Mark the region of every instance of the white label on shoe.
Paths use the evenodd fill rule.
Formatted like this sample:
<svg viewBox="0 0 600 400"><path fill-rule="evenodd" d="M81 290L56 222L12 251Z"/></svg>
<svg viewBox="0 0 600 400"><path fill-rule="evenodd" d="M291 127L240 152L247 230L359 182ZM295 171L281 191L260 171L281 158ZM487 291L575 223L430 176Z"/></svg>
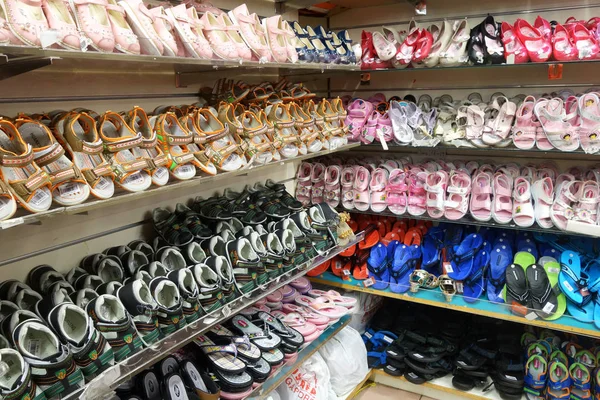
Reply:
<svg viewBox="0 0 600 400"><path fill-rule="evenodd" d="M372 334L369 333L371 332L365 332L365 336L369 339L372 338Z"/></svg>
<svg viewBox="0 0 600 400"><path fill-rule="evenodd" d="M553 303L549 302L542 308L542 311L549 314L550 313L554 310L555 306Z"/></svg>
<svg viewBox="0 0 600 400"><path fill-rule="evenodd" d="M462 294L464 291L464 286L462 282L456 282L456 287L457 293Z"/></svg>
<svg viewBox="0 0 600 400"><path fill-rule="evenodd" d="M547 272L553 274L558 274L560 272L560 268L554 267L548 267L548 268Z"/></svg>
<svg viewBox="0 0 600 400"><path fill-rule="evenodd" d="M342 273L343 275L348 276L350 275L350 271L348 270L343 270Z"/></svg>
<svg viewBox="0 0 600 400"><path fill-rule="evenodd" d="M11 227L19 225L24 223L24 219L21 217L17 217L19 218L15 218L0 222L0 226L2 229L6 229Z"/></svg>
<svg viewBox="0 0 600 400"><path fill-rule="evenodd" d="M29 340L26 347L29 353L36 355L38 355L40 348L41 347L40 340L34 339L29 339Z"/></svg>
<svg viewBox="0 0 600 400"><path fill-rule="evenodd" d="M466 365L466 363L460 360L457 360L456 362L461 365L464 366Z"/></svg>
<svg viewBox="0 0 600 400"><path fill-rule="evenodd" d="M424 358L425 357L420 354L418 353L413 353L413 356L420 359Z"/></svg>
<svg viewBox="0 0 600 400"><path fill-rule="evenodd" d="M413 378L415 379L418 378L418 375L414 374L416 373L410 372L408 375Z"/></svg>
<svg viewBox="0 0 600 400"><path fill-rule="evenodd" d="M376 131L381 144L384 150L386 151L389 149L386 141L385 140L383 133L381 129L377 129L377 131Z"/></svg>
<svg viewBox="0 0 600 400"><path fill-rule="evenodd" d="M31 203L35 206L39 206L46 201L49 197L45 190L38 190L32 198L31 197L30 203Z"/></svg>
<svg viewBox="0 0 600 400"><path fill-rule="evenodd" d="M385 335L384 334L383 340L386 342L391 344L393 341L393 339Z"/></svg>
<svg viewBox="0 0 600 400"><path fill-rule="evenodd" d="M567 290L572 292L574 290L572 286L565 280L564 279L563 284L567 289Z"/></svg>
<svg viewBox="0 0 600 400"><path fill-rule="evenodd" d="M447 274L448 273L452 273L454 272L452 267L451 264L452 263L447 262L445 263L444 264L444 268Z"/></svg>
<svg viewBox="0 0 600 400"><path fill-rule="evenodd" d="M370 143L372 143L374 139L374 137L370 135L366 135L364 136L365 140L366 140Z"/></svg>
<svg viewBox="0 0 600 400"><path fill-rule="evenodd" d="M123 184L128 185L138 185L142 184L144 179L141 173L137 172L128 176L128 177L124 179Z"/></svg>
<svg viewBox="0 0 600 400"><path fill-rule="evenodd" d="M191 165L187 164L179 167L178 170L181 174L187 174L193 172L193 168L195 168Z"/></svg>
<svg viewBox="0 0 600 400"><path fill-rule="evenodd" d="M168 169L164 167L159 167L154 174L154 177L157 179L162 179L167 173L168 175Z"/></svg>
<svg viewBox="0 0 600 400"><path fill-rule="evenodd" d="M97 190L104 190L109 188L111 180L107 178L103 177L101 177L98 182L95 186L94 189Z"/></svg>
<svg viewBox="0 0 600 400"><path fill-rule="evenodd" d="M81 188L79 184L78 183L70 182L72 183L67 183L59 186L59 190L61 198L62 197L75 197L80 195L81 193Z"/></svg>
<svg viewBox="0 0 600 400"><path fill-rule="evenodd" d="M514 64L515 62L515 55L513 54L511 54L506 57L506 63L509 64Z"/></svg>
<svg viewBox="0 0 600 400"><path fill-rule="evenodd" d="M366 287L372 286L375 282L373 278L369 278L364 281L363 280L363 285Z"/></svg>
<svg viewBox="0 0 600 400"><path fill-rule="evenodd" d="M516 381L518 380L517 377L509 375L504 375L505 378L511 380Z"/></svg>
<svg viewBox="0 0 600 400"><path fill-rule="evenodd" d="M390 365L388 365L386 366L388 370L392 371L396 371L397 369L394 367Z"/></svg>
<svg viewBox="0 0 600 400"><path fill-rule="evenodd" d="M393 356L397 356L398 354L396 352L389 350L388 349L387 353L393 355Z"/></svg>
<svg viewBox="0 0 600 400"><path fill-rule="evenodd" d="M531 312L527 314L526 313L525 318L528 320L534 320L538 318L538 316L535 312Z"/></svg>

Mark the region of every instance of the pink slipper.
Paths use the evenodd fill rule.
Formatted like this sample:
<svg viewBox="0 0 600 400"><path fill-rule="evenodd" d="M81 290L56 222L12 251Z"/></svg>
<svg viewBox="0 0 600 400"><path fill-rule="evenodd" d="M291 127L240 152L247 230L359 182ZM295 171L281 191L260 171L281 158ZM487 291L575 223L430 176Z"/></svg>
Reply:
<svg viewBox="0 0 600 400"><path fill-rule="evenodd" d="M262 299L256 301L254 304L255 307L258 307L266 304L266 298L262 298Z"/></svg>
<svg viewBox="0 0 600 400"><path fill-rule="evenodd" d="M326 168L325 177L325 185L324 196L325 202L333 208L335 208L339 205L340 201L340 183L341 167L337 165L331 165Z"/></svg>
<svg viewBox="0 0 600 400"><path fill-rule="evenodd" d="M445 209L444 216L450 220L457 220L465 216L468 210L469 202L469 198L471 190L471 177L465 172L461 170L457 170L450 176L449 183L447 188L448 196L444 204Z"/></svg>
<svg viewBox="0 0 600 400"><path fill-rule="evenodd" d="M347 116L345 120L345 125L348 129L349 140L355 141L359 141L368 118L373 111L374 105L361 99L357 99L349 105Z"/></svg>
<svg viewBox="0 0 600 400"><path fill-rule="evenodd" d="M502 173L498 173L494 176L493 183L492 219L498 223L504 224L509 223L512 219L512 179L509 175Z"/></svg>
<svg viewBox="0 0 600 400"><path fill-rule="evenodd" d="M326 167L321 163L314 163L312 172L311 177L312 187L311 196L311 200L312 204L319 204L323 202L323 198L325 185L325 173Z"/></svg>
<svg viewBox="0 0 600 400"><path fill-rule="evenodd" d="M286 325L298 331L301 335L305 337L305 341L307 336L312 335L318 330L315 325L306 321L306 319L302 317L299 313L289 313L284 316L283 321Z"/></svg>
<svg viewBox="0 0 600 400"><path fill-rule="evenodd" d="M354 197L353 186L355 178L356 172L355 167L345 167L341 173L341 188L342 204L344 208L350 210L354 208Z"/></svg>
<svg viewBox="0 0 600 400"><path fill-rule="evenodd" d="M363 133L360 137L361 142L364 144L371 144L376 139L377 135L378 118L381 116L377 110L373 110L373 111L367 120L365 130L364 128Z"/></svg>
<svg viewBox="0 0 600 400"><path fill-rule="evenodd" d="M282 290L277 290L275 291L266 297L267 302L267 306L269 306L269 303L276 303L281 302L283 298L283 293L280 291Z"/></svg>
<svg viewBox="0 0 600 400"><path fill-rule="evenodd" d="M600 192L600 188L598 183L594 181L587 181L582 184L582 188L578 203L574 207L574 214L573 221L581 222L593 225L596 225L597 221L597 215Z"/></svg>
<svg viewBox="0 0 600 400"><path fill-rule="evenodd" d="M284 285L280 290L283 296L283 298L288 298L294 295L295 290L292 286L288 285Z"/></svg>
<svg viewBox="0 0 600 400"><path fill-rule="evenodd" d="M385 190L388 179L388 173L387 169L383 168L377 168L373 173L371 178L370 185L370 207L372 211L377 212L381 212L385 210L387 206L386 199L386 194Z"/></svg>
<svg viewBox="0 0 600 400"><path fill-rule="evenodd" d="M297 303L305 306L317 314L325 316L331 319L338 319L347 314L348 314L348 309L344 307L336 305L334 301L327 297L319 297L315 299L311 297L307 296L299 296L296 300Z"/></svg>
<svg viewBox="0 0 600 400"><path fill-rule="evenodd" d="M303 162L300 166L297 173L297 177L296 198L305 206L311 204L311 197L312 185L311 178L313 170L313 164L307 162Z"/></svg>
<svg viewBox="0 0 600 400"><path fill-rule="evenodd" d="M513 198L513 205L512 218L516 225L523 227L531 227L535 221L535 216L532 201L530 183L525 177L519 177L514 181Z"/></svg>
<svg viewBox="0 0 600 400"><path fill-rule="evenodd" d="M407 203L407 193L408 187L406 183L406 173L401 169L395 169L391 171L386 188L386 203L390 211L397 215L401 215L406 213Z"/></svg>
<svg viewBox="0 0 600 400"><path fill-rule="evenodd" d="M583 184L581 181L571 180L573 181L563 180L559 181L562 175L557 178L556 188L557 186L556 196L550 211L551 219L555 226L562 230L566 230L567 222L574 218L574 206L579 202L581 189L583 188Z"/></svg>
<svg viewBox="0 0 600 400"><path fill-rule="evenodd" d="M369 204L370 198L368 188L370 179L370 175L369 171L364 167L358 167L356 171L356 175L353 186L354 198L354 206L357 210L362 211L367 211L369 208Z"/></svg>
<svg viewBox="0 0 600 400"><path fill-rule="evenodd" d="M492 189L491 185L492 181L492 174L484 172L479 172L473 180L472 187L472 192L470 206L470 213L473 218L479 221L489 221L491 218Z"/></svg>
<svg viewBox="0 0 600 400"><path fill-rule="evenodd" d="M290 313L294 312L299 314L309 322L314 324L319 330L325 327L330 323L330 318L315 313L305 307L294 304L284 304L282 308L282 312Z"/></svg>
<svg viewBox="0 0 600 400"><path fill-rule="evenodd" d="M441 218L444 214L444 199L448 182L448 173L445 171L438 171L428 174L426 182L425 189L427 192L427 212L430 217L435 218Z"/></svg>
<svg viewBox="0 0 600 400"><path fill-rule="evenodd" d="M426 211L426 196L425 185L428 173L423 171L415 172L416 171L411 171L407 180L409 182L407 208L409 214L415 216L422 216Z"/></svg>
<svg viewBox="0 0 600 400"><path fill-rule="evenodd" d="M300 277L290 282L290 286L294 288L302 294L306 294L308 291L312 289L312 286L310 281L305 277Z"/></svg>
<svg viewBox="0 0 600 400"><path fill-rule="evenodd" d="M541 131L541 125L534 114L535 98L532 96L527 96L523 101L517 111L515 124L512 129L513 135L513 144L518 148L524 150L532 149L535 145L536 141L536 135L539 129Z"/></svg>
<svg viewBox="0 0 600 400"><path fill-rule="evenodd" d="M554 188L552 180L549 176L535 181L531 188L531 192L534 202L534 211L535 219L538 225L543 228L552 228L553 223L550 217L550 210L553 203L554 195Z"/></svg>
<svg viewBox="0 0 600 400"><path fill-rule="evenodd" d="M356 298L351 297L347 296L342 296L339 292L332 290L326 291L315 289L313 289L307 293L309 296L314 298L321 297L326 297L332 299L336 305L342 306L348 308L353 307L357 302Z"/></svg>
<svg viewBox="0 0 600 400"><path fill-rule="evenodd" d="M600 136L598 132L600 131L600 99L596 93L588 93L579 98L578 103L580 119L579 136L582 149L589 154L597 153L600 149Z"/></svg>

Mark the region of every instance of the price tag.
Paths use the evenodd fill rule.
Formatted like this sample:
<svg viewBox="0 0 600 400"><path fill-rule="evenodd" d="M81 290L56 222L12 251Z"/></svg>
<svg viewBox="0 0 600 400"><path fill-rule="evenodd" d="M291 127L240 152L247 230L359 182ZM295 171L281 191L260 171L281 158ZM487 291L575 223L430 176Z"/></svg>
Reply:
<svg viewBox="0 0 600 400"><path fill-rule="evenodd" d="M397 353L391 350L388 350L387 353L391 355L395 356L399 355Z"/></svg>
<svg viewBox="0 0 600 400"><path fill-rule="evenodd" d="M549 314L554 310L555 306L553 303L549 302L542 308L542 311L548 314Z"/></svg>
<svg viewBox="0 0 600 400"><path fill-rule="evenodd" d="M464 291L464 286L462 281L457 281L456 284L456 289L458 294L462 294Z"/></svg>
<svg viewBox="0 0 600 400"><path fill-rule="evenodd" d="M534 320L538 318L538 315L534 312L530 312L524 316L528 320Z"/></svg>
<svg viewBox="0 0 600 400"><path fill-rule="evenodd" d="M384 334L383 340L388 343L390 344L393 343L393 339L385 335Z"/></svg>
<svg viewBox="0 0 600 400"><path fill-rule="evenodd" d="M506 57L506 63L510 65L515 63L515 55L513 54L511 54Z"/></svg>
<svg viewBox="0 0 600 400"><path fill-rule="evenodd" d="M78 183L72 182L61 185L58 187L59 191L61 197L74 197L80 195L81 193L80 185Z"/></svg>
<svg viewBox="0 0 600 400"><path fill-rule="evenodd" d="M141 174L142 173L137 172L137 173L132 174L127 177L124 179L123 184L130 185L139 185L143 183L143 178Z"/></svg>
<svg viewBox="0 0 600 400"><path fill-rule="evenodd" d="M452 273L454 272L450 262L443 262L443 268L445 272L445 274Z"/></svg>
<svg viewBox="0 0 600 400"><path fill-rule="evenodd" d="M386 141L385 140L383 133L381 130L382 129L377 129L376 131L379 139L384 150L386 151L389 149Z"/></svg>
<svg viewBox="0 0 600 400"><path fill-rule="evenodd" d="M417 358L421 359L425 357L424 356L418 353L413 353L412 355Z"/></svg>
<svg viewBox="0 0 600 400"><path fill-rule="evenodd" d="M183 165L178 168L182 175L183 174L193 173L195 167L194 166L189 164L184 164L186 165Z"/></svg>
<svg viewBox="0 0 600 400"><path fill-rule="evenodd" d="M94 189L99 190L104 190L109 188L110 186L111 180L107 178L103 177L101 177L98 182L95 186Z"/></svg>
<svg viewBox="0 0 600 400"><path fill-rule="evenodd" d="M155 171L154 176L157 179L162 179L166 174L167 176L168 172L167 168L163 167L160 167Z"/></svg>
<svg viewBox="0 0 600 400"><path fill-rule="evenodd" d="M49 199L49 196L46 191L42 189L38 189L33 197L31 198L30 202L34 205L39 207L40 206Z"/></svg>
<svg viewBox="0 0 600 400"><path fill-rule="evenodd" d="M372 338L372 334L371 333L367 331L367 332L364 333L365 336L369 339L370 339Z"/></svg>
<svg viewBox="0 0 600 400"><path fill-rule="evenodd" d="M363 285L366 287L372 286L375 282L373 278L369 278L363 281Z"/></svg>

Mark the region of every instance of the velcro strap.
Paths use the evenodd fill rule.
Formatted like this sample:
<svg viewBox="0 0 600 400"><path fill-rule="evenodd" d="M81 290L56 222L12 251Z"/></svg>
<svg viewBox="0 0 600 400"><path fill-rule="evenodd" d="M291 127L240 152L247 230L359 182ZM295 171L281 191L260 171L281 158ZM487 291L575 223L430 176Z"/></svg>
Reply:
<svg viewBox="0 0 600 400"><path fill-rule="evenodd" d="M184 145L192 143L194 140L193 136L190 135L186 136L177 136L166 133L161 134L163 135L158 135L159 140L165 140L167 144L173 146L180 145Z"/></svg>
<svg viewBox="0 0 600 400"><path fill-rule="evenodd" d="M65 154L65 151L59 143L56 142L50 146L50 150L43 155L36 158L36 164L41 167L48 165L57 160Z"/></svg>
<svg viewBox="0 0 600 400"><path fill-rule="evenodd" d="M216 134L210 135L194 135L193 139L195 143L200 145L217 140L218 140L224 137L228 134L227 130L223 129L222 132Z"/></svg>
<svg viewBox="0 0 600 400"><path fill-rule="evenodd" d="M92 169L87 169L81 171L87 182L93 187L94 187L98 180L103 176L112 175L113 171L109 164L107 162L103 162Z"/></svg>
<svg viewBox="0 0 600 400"><path fill-rule="evenodd" d="M64 182L68 180L81 180L84 178L79 171L74 167L67 167L67 168L54 172L50 176L50 181L53 186L59 183Z"/></svg>
<svg viewBox="0 0 600 400"><path fill-rule="evenodd" d="M139 146L139 147L144 148L155 148L157 145L158 140L157 139L156 134L152 133L152 138L148 139L142 137L142 140Z"/></svg>
<svg viewBox="0 0 600 400"><path fill-rule="evenodd" d="M26 152L20 155L10 155L3 153L1 161L3 166L21 168L31 164L34 158L34 154L32 148L28 143Z"/></svg>
<svg viewBox="0 0 600 400"><path fill-rule="evenodd" d="M38 170L33 174L26 179L9 183L13 189L18 195L22 197L26 197L32 194L36 190L43 186L50 184L50 178L47 173L41 170Z"/></svg>

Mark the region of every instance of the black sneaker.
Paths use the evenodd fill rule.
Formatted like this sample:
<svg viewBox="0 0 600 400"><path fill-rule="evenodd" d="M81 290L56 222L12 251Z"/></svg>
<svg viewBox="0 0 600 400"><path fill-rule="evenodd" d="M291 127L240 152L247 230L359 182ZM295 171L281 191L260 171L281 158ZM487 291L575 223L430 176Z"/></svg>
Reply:
<svg viewBox="0 0 600 400"><path fill-rule="evenodd" d="M299 201L286 190L286 186L280 183L276 183L272 180L268 179L265 184L265 187L273 191L282 203L288 208L294 211L298 211L302 210L303 206L301 202Z"/></svg>
<svg viewBox="0 0 600 400"><path fill-rule="evenodd" d="M184 316L187 324L190 324L198 319L205 314L198 300L199 290L196 282L191 271L186 268L169 272L167 278L177 285L182 299L182 307Z"/></svg>
<svg viewBox="0 0 600 400"><path fill-rule="evenodd" d="M0 303L0 322L2 322L6 317L19 310L18 306L12 302L7 300L1 300Z"/></svg>
<svg viewBox="0 0 600 400"><path fill-rule="evenodd" d="M14 330L20 323L30 319L37 320L43 322L36 314L31 311L23 310L18 310L13 313L5 318L0 324L0 329L4 337L8 340L12 340L12 334ZM10 347L14 347L14 343L10 343Z"/></svg>
<svg viewBox="0 0 600 400"><path fill-rule="evenodd" d="M109 295L102 295L97 297L87 304L86 311L91 316L96 328L104 337L113 349L115 361L119 362L127 358L142 349L143 344L133 323L128 313L121 302L117 297Z"/></svg>
<svg viewBox="0 0 600 400"><path fill-rule="evenodd" d="M8 300L13 302L17 295L21 290L27 289L31 289L30 286L20 281L13 279L2 282L0 285L0 300Z"/></svg>
<svg viewBox="0 0 600 400"><path fill-rule="evenodd" d="M230 202L224 198L214 197L207 199L203 199L197 196L192 207L204 219L214 222L225 220L230 220L233 216L233 208Z"/></svg>
<svg viewBox="0 0 600 400"><path fill-rule="evenodd" d="M309 253L310 258L314 258L319 254L323 254L327 249L329 245L328 238L329 240L329 233L328 228L320 230L314 229L311 223L311 219L306 211L300 211L290 216L296 225L311 241L312 245L312 249Z"/></svg>
<svg viewBox="0 0 600 400"><path fill-rule="evenodd" d="M195 242L192 242L183 249L182 253L186 261L187 266L191 267L197 264L203 263L207 256L199 243Z"/></svg>
<svg viewBox="0 0 600 400"><path fill-rule="evenodd" d="M173 248L169 248L161 253L159 261L163 264L163 266L170 270L175 270L185 268L188 266L183 256L177 249Z"/></svg>
<svg viewBox="0 0 600 400"><path fill-rule="evenodd" d="M226 244L227 258L233 269L234 278L236 282L238 289L242 293L247 293L256 288L256 278L263 273L265 267L257 253L254 250L248 239L241 238L234 241L231 241Z"/></svg>
<svg viewBox="0 0 600 400"><path fill-rule="evenodd" d="M14 378L10 382L10 386L8 386L9 382L0 385L0 398L7 400L42 400L46 399L43 390L33 382L30 367L21 354L17 350L6 348L0 349L0 363L7 366L8 370L4 372L5 376Z"/></svg>
<svg viewBox="0 0 600 400"><path fill-rule="evenodd" d="M93 300L100 295L94 290L90 289L82 289L75 292L70 293L69 295L73 303L85 310L87 309L87 305Z"/></svg>
<svg viewBox="0 0 600 400"><path fill-rule="evenodd" d="M14 347L13 346L4 335L0 334L0 349L10 348Z"/></svg>
<svg viewBox="0 0 600 400"><path fill-rule="evenodd" d="M282 246L284 251L283 264L283 273L287 272L295 268L296 266L294 263L294 256L296 252L295 240L292 232L288 229L279 229L274 231L274 233L278 238Z"/></svg>
<svg viewBox="0 0 600 400"><path fill-rule="evenodd" d="M96 292L99 296L100 295L106 294L116 296L117 290L123 286L121 282L112 282L106 282L100 285L96 288Z"/></svg>
<svg viewBox="0 0 600 400"><path fill-rule="evenodd" d="M200 243L202 248L207 256L224 256L227 254L226 241L222 237L217 235L209 239L205 240Z"/></svg>
<svg viewBox="0 0 600 400"><path fill-rule="evenodd" d="M242 224L249 225L255 225L264 223L267 219L267 216L256 203L252 200L250 191L245 190L239 194L237 198L231 202L233 209L233 216L239 219Z"/></svg>
<svg viewBox="0 0 600 400"><path fill-rule="evenodd" d="M141 280L145 282L148 286L153 277L147 271L147 266L142 266L136 271L132 278L134 280ZM128 281L129 284L132 281Z"/></svg>
<svg viewBox="0 0 600 400"><path fill-rule="evenodd" d="M225 256L212 256L205 259L205 264L209 266L219 276L221 283L224 304L231 302L238 297L238 293L236 290L236 282L234 277L232 268Z"/></svg>
<svg viewBox="0 0 600 400"><path fill-rule="evenodd" d="M41 320L46 321L51 310L60 304L65 303L69 303L74 304L66 289L61 289L54 292L43 297L43 299L37 302L33 310Z"/></svg>
<svg viewBox="0 0 600 400"><path fill-rule="evenodd" d="M176 214L169 211L163 208L157 208L152 211L152 213L154 228L164 241L173 246L183 246L193 241L194 235L185 227L180 225Z"/></svg>
<svg viewBox="0 0 600 400"><path fill-rule="evenodd" d="M311 240L304 234L296 224L292 218L288 218L281 221L276 224L276 229L287 229L291 231L294 237L295 243L294 264L298 266L310 261L317 256L316 250L313 248Z"/></svg>
<svg viewBox="0 0 600 400"><path fill-rule="evenodd" d="M50 311L47 320L50 326L56 332L63 343L67 344L75 362L79 367L84 376L85 380L89 382L105 370L114 364L114 356L112 348L104 337L93 325L91 320L84 310L73 304L65 303L57 306Z"/></svg>
<svg viewBox="0 0 600 400"><path fill-rule="evenodd" d="M54 283L48 287L48 293L46 294L51 294L56 291L63 289L67 291L67 293L71 293L75 291L74 287L69 283L65 280L66 281L58 281Z"/></svg>
<svg viewBox="0 0 600 400"><path fill-rule="evenodd" d="M146 346L151 345L163 336L158 328L158 306L151 294L149 286L142 280L133 280L118 290L117 296L121 301L125 308L131 316L140 337Z"/></svg>
<svg viewBox="0 0 600 400"><path fill-rule="evenodd" d="M47 399L65 397L84 386L84 377L67 347L63 345L53 331L41 322L36 320L27 320L18 325L13 332L13 340L18 351L22 354L27 354L23 358L31 367L32 379L44 393Z"/></svg>
<svg viewBox="0 0 600 400"><path fill-rule="evenodd" d="M165 277L157 277L151 281L149 286L152 295L158 305L158 321L160 331L166 336L182 328L187 324L183 314L182 301L178 288L172 281Z"/></svg>
<svg viewBox="0 0 600 400"><path fill-rule="evenodd" d="M148 264L150 261L143 252L136 250L131 250L121 255L120 258L121 263L128 277L129 276L133 276L138 267ZM117 280L116 278L112 280Z"/></svg>
<svg viewBox="0 0 600 400"><path fill-rule="evenodd" d="M144 241L140 239L138 239L129 243L128 246L130 249L140 251L144 254L149 261L150 262L154 261L154 250L152 246Z"/></svg>
<svg viewBox="0 0 600 400"><path fill-rule="evenodd" d="M19 292L14 299L15 304L21 309L32 311L34 311L36 303L40 300L42 300L42 296L37 292L31 289L24 289Z"/></svg>
<svg viewBox="0 0 600 400"><path fill-rule="evenodd" d="M181 226L183 226L189 230L194 236L195 240L201 240L206 239L212 236L213 232L207 225L202 223L199 214L192 210L188 207L181 203L177 203L175 213Z"/></svg>
<svg viewBox="0 0 600 400"><path fill-rule="evenodd" d="M159 277L166 277L169 272L171 272L171 270L170 269L165 267L161 262L157 261L151 263L146 266L141 266L141 270L147 271L152 278Z"/></svg>
<svg viewBox="0 0 600 400"><path fill-rule="evenodd" d="M337 224L339 224L339 215L333 211L333 212L337 218L337 223L331 214L332 210L325 202L323 208L321 204L310 207L308 211L311 226L316 232L327 236L327 244L326 249L329 249L337 245Z"/></svg>
<svg viewBox="0 0 600 400"><path fill-rule="evenodd" d="M123 282L125 275L123 268L123 264L117 259L113 257L105 257L96 264L94 268L94 275L99 276L103 282L110 282L112 281Z"/></svg>
<svg viewBox="0 0 600 400"><path fill-rule="evenodd" d="M30 271L27 277L27 282L31 288L41 294L47 294L50 286L56 282L65 281L64 276L55 270L55 269L48 265L39 265Z"/></svg>
<svg viewBox="0 0 600 400"><path fill-rule="evenodd" d="M284 249L278 237L275 233L269 233L261 236L261 239L267 252L267 257L264 261L264 266L266 270L268 280L274 279L283 273L283 268L285 253Z"/></svg>
<svg viewBox="0 0 600 400"><path fill-rule="evenodd" d="M190 268L193 274L199 289L199 300L202 307L208 314L220 308L223 304L223 299L221 279L217 273L213 271L210 267L204 264L198 264Z"/></svg>
<svg viewBox="0 0 600 400"><path fill-rule="evenodd" d="M73 267L67 274L65 278L69 284L74 285L75 281L81 276L90 273L81 267Z"/></svg>
<svg viewBox="0 0 600 400"><path fill-rule="evenodd" d="M98 275L94 275L86 274L88 275L83 275L78 278L73 285L76 290L86 289L90 289L94 290L100 285L105 282Z"/></svg>

